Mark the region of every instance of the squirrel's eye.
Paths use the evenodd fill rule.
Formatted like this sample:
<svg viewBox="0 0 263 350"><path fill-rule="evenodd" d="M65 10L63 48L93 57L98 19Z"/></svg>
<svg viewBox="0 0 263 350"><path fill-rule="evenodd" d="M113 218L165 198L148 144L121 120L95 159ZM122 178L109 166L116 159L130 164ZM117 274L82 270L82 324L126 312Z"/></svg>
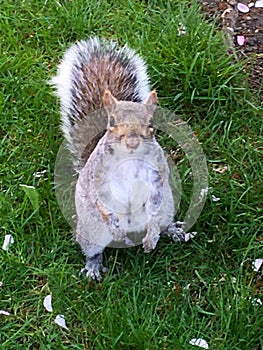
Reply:
<svg viewBox="0 0 263 350"><path fill-rule="evenodd" d="M153 122L153 118L150 118L148 125L149 128L153 128L154 124Z"/></svg>
<svg viewBox="0 0 263 350"><path fill-rule="evenodd" d="M110 127L114 127L115 125L115 119L112 115L110 118L110 123L109 121Z"/></svg>

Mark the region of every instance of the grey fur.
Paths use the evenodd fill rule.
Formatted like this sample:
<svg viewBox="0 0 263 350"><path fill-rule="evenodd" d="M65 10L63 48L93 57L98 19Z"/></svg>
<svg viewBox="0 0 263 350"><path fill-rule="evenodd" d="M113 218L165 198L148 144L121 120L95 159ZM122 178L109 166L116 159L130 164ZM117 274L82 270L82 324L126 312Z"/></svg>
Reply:
<svg viewBox="0 0 263 350"><path fill-rule="evenodd" d="M132 246L139 243L143 245L145 252L149 252L155 248L161 233L167 234L175 240L185 240L182 225L173 225L174 205L172 193L169 183L169 169L163 150L155 139L152 125L153 115L157 102L156 92L151 92L145 64L141 57L128 47L118 48L114 42L95 37L85 41L80 41L67 50L59 67L57 76L51 79L61 102L62 128L73 158L75 168L79 175L76 187L75 202L77 218L76 239L87 259L83 270L89 278L101 280L100 271L105 271L102 264L102 253L106 246Z"/></svg>

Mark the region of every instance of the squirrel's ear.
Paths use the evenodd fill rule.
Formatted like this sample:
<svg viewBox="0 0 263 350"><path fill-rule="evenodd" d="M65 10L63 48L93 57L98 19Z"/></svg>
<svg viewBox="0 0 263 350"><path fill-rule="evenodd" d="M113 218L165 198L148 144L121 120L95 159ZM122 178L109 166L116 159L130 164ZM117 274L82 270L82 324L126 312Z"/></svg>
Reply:
<svg viewBox="0 0 263 350"><path fill-rule="evenodd" d="M103 97L103 104L105 108L109 111L115 110L114 109L117 103L117 99L111 94L110 90L106 89L108 90L105 90Z"/></svg>
<svg viewBox="0 0 263 350"><path fill-rule="evenodd" d="M144 103L147 107L150 112L153 113L157 106L158 98L157 99L157 94L155 90L151 91L148 97Z"/></svg>

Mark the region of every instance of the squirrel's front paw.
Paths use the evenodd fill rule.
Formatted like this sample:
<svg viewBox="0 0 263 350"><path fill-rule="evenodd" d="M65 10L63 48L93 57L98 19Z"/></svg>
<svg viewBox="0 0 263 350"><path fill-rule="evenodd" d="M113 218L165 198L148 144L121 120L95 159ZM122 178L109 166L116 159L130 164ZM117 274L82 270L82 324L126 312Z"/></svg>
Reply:
<svg viewBox="0 0 263 350"><path fill-rule="evenodd" d="M196 232L186 233L185 230L185 223L183 222L178 221L174 223L172 223L160 234L165 235L166 235L171 238L172 238L174 242L186 242L192 238L196 235Z"/></svg>

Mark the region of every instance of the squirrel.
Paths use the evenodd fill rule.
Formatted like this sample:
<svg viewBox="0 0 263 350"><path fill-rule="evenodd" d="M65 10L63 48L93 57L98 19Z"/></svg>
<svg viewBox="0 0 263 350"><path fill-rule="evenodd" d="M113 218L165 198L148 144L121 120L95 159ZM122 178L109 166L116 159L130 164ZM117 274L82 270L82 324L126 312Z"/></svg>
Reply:
<svg viewBox="0 0 263 350"><path fill-rule="evenodd" d="M102 253L107 246L126 247L142 244L145 252L149 252L155 248L161 234L166 234L176 241L184 240L183 222L173 223L174 213L174 202L169 180L169 167L163 150L154 137L154 112L157 106L157 94L155 90L151 91L145 62L135 51L125 46L118 48L114 41L92 37L87 40L82 40L74 44L66 51L58 68L57 75L51 79L60 100L63 132L73 159L75 171L78 175L75 192L76 224L76 239L86 257L86 264L83 270L89 279L101 280L101 272L105 272L102 261ZM91 152L90 149L88 133L95 123L104 123L97 145Z"/></svg>

